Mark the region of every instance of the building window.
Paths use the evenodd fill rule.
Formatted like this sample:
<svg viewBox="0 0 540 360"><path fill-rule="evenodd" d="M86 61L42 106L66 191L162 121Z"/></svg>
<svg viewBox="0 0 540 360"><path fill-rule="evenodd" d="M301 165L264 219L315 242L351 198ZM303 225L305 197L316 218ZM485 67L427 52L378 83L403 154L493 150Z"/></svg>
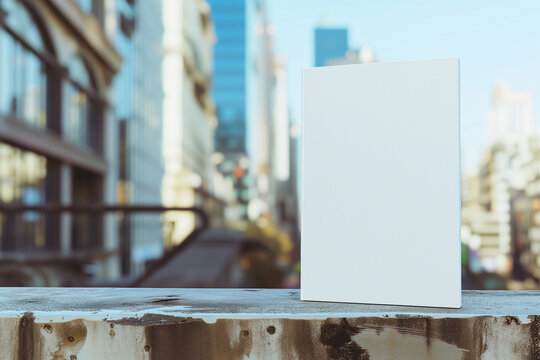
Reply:
<svg viewBox="0 0 540 360"><path fill-rule="evenodd" d="M77 251L89 249L96 249L102 246L103 223L102 214L86 213L72 214L71 234L72 242L72 250ZM72 202L77 205L98 204L102 203L103 185L103 176L78 168L72 167Z"/></svg>
<svg viewBox="0 0 540 360"><path fill-rule="evenodd" d="M120 19L120 28L121 30L127 38L131 38L135 30L135 18L133 17L129 17L122 13L119 15Z"/></svg>
<svg viewBox="0 0 540 360"><path fill-rule="evenodd" d="M92 10L93 4L92 6L93 1L91 0L76 0L77 3L83 12L90 13L92 12Z"/></svg>
<svg viewBox="0 0 540 360"><path fill-rule="evenodd" d="M64 135L67 140L79 146L84 146L97 152L100 153L102 149L102 145L103 101L99 96L96 89L95 82L88 69L80 57L74 56L68 64L69 77L64 84L64 122L65 120Z"/></svg>
<svg viewBox="0 0 540 360"><path fill-rule="evenodd" d="M50 113L49 109L51 102L58 95L54 90L53 83L58 81L53 74L52 68L44 58L54 59L50 44L44 33L28 10L20 2L13 0L2 0L0 4L5 15L0 23L0 80L0 115L10 116L39 128L45 128L49 126L47 122Z"/></svg>
<svg viewBox="0 0 540 360"><path fill-rule="evenodd" d="M103 11L104 13L103 4L103 0L76 0L76 1L80 8L83 12L91 14L95 16L99 23L103 26Z"/></svg>
<svg viewBox="0 0 540 360"><path fill-rule="evenodd" d="M0 204L36 205L45 202L47 163L46 158L35 153L22 150L4 143L0 142ZM46 244L45 240L46 224L44 217L40 214L32 212L27 212L22 214L0 215L0 242L2 250L27 250L44 248Z"/></svg>

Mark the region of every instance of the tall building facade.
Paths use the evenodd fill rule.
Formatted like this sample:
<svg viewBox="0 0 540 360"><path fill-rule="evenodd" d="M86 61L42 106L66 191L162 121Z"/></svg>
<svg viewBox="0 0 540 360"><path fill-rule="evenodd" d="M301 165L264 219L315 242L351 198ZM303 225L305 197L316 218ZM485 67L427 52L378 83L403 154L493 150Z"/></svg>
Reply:
<svg viewBox="0 0 540 360"><path fill-rule="evenodd" d="M248 23L248 3L255 3L255 1L245 0L209 0L212 16L215 26L217 37L214 53L214 66L213 95L216 105L218 124L215 134L215 158L221 172L227 177L234 182L235 196L239 203L246 204L249 199L249 177L247 173L248 164L247 159L248 150L247 137L248 130L247 117L247 67L249 63L247 50L249 33L247 29Z"/></svg>
<svg viewBox="0 0 540 360"><path fill-rule="evenodd" d="M121 58L101 29L101 18L86 12L74 0L54 1L0 0L0 204L34 205L46 203L81 204L115 202L118 158L116 143L116 123L110 99L111 82L121 65ZM94 275L103 278L117 276L117 257L113 255L94 257L96 253L114 254L118 248L114 216L95 216L26 213L18 215L0 215L0 252L29 255L37 253L55 254L68 259L76 256L95 265ZM90 4L92 10L98 12L102 7Z"/></svg>
<svg viewBox="0 0 540 360"><path fill-rule="evenodd" d="M295 169L291 169L291 164L296 164L296 159L290 158L297 155L295 141L291 135L291 126L288 90L287 59L283 56L274 54L273 38L274 28L268 19L265 3L261 1L250 10L250 23L254 33L249 42L250 63L254 65L249 72L249 82L250 106L248 111L250 122L250 153L251 167L250 171L255 181L252 191L248 211L249 219L254 220L263 217L279 229L288 233L296 238L297 227L296 223L297 209L293 209L297 199Z"/></svg>
<svg viewBox="0 0 540 360"><path fill-rule="evenodd" d="M487 115L489 133L492 143L485 152L479 167L477 179L471 178L467 179L468 188L476 191L463 191L462 225L465 230L463 238L471 250L471 260L477 271L494 272L507 277L511 271L516 271L523 259L519 253L524 251L523 225L530 223L523 219L530 210L527 205L530 198L535 196L534 186L538 164L535 159L537 140L532 136L533 126L531 96L525 92L512 92L508 84L496 84L493 89L493 104ZM520 220L516 222L516 210L520 213ZM516 228L516 223L520 223L520 227Z"/></svg>
<svg viewBox="0 0 540 360"><path fill-rule="evenodd" d="M275 86L274 107L274 124L273 128L275 143L273 148L274 164L275 189L274 204L275 221L279 228L288 233L297 250L299 250L299 220L298 193L297 189L298 185L298 139L299 133L298 126L292 123L290 113L287 87L288 89L287 62L285 56L274 56L274 63ZM295 256L299 256L298 252Z"/></svg>
<svg viewBox="0 0 540 360"><path fill-rule="evenodd" d="M512 194L512 225L513 243L512 241L514 264L514 273L516 277L521 279L531 276L538 280L540 279L540 136L536 134L529 137L527 141L527 145L528 153L525 160L522 165L522 172L525 179L525 187L519 191L514 190Z"/></svg>
<svg viewBox="0 0 540 360"><path fill-rule="evenodd" d="M249 68L248 91L250 95L248 111L250 140L249 144L250 164L250 172L254 181L250 195L250 201L248 209L249 219L256 219L260 216L272 216L275 212L276 178L276 152L275 120L276 110L275 105L276 93L275 58L273 46L273 27L268 21L265 3L261 2L249 2L249 30L251 34L248 44L249 63L253 65ZM287 105L282 103L281 108L287 112Z"/></svg>
<svg viewBox="0 0 540 360"><path fill-rule="evenodd" d="M220 202L215 196L215 189L220 186L216 183L219 179L210 158L214 152L214 132L217 125L216 111L211 93L213 66L213 49L216 38L208 3L202 0L163 0L163 23L164 27L163 46L163 86L164 90L163 111L163 138L164 174L162 199L164 205L189 207L194 206L209 208L211 203L217 206ZM166 246L172 246L181 242L196 227L196 217L193 213L170 212L164 215L165 228L164 233ZM213 214L211 221L219 221L219 214Z"/></svg>
<svg viewBox="0 0 540 360"><path fill-rule="evenodd" d="M161 189L163 174L162 145L162 116L163 94L161 65L163 32L162 20L162 0L135 1L125 0L115 0L105 10L104 14L107 34L115 45L123 60L122 68L113 83L112 94L115 106L114 111L119 125L119 169L118 204L148 204L157 205L161 204ZM134 214L122 219L120 226L120 234L122 241L122 273L126 276L135 276L143 272L145 262L158 258L163 253L162 226L160 214Z"/></svg>
<svg viewBox="0 0 540 360"><path fill-rule="evenodd" d="M318 27L315 28L314 37L315 52L314 57L316 67L322 66L326 66L330 60L344 58L348 49L348 29L344 28L334 28Z"/></svg>

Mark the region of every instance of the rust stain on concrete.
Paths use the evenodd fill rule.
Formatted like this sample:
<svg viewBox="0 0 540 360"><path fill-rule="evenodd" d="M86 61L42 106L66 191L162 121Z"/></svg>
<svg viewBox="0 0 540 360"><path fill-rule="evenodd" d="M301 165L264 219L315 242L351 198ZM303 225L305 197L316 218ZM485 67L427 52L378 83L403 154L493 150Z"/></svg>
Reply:
<svg viewBox="0 0 540 360"><path fill-rule="evenodd" d="M25 313L21 318L19 322L18 333L18 360L34 360L34 334L34 318L32 313Z"/></svg>
<svg viewBox="0 0 540 360"><path fill-rule="evenodd" d="M535 359L540 359L540 315L535 315L533 316L528 316L531 321L529 325L529 347L528 352L529 354L528 359L532 360Z"/></svg>
<svg viewBox="0 0 540 360"><path fill-rule="evenodd" d="M11 327L16 335L13 349L8 349L15 357L8 355L8 359L19 360L51 359L56 360L81 360L103 358L104 354L121 354L119 348L128 348L132 355L151 360L190 359L246 359L275 358L356 360L427 359L469 360L497 358L512 359L540 359L540 316L531 316L527 319L508 316L481 316L465 318L432 318L428 316L361 317L318 319L263 319L219 319L211 323L199 318L183 317L155 314L148 314L138 318L128 318L112 321L78 319L65 322L37 323L32 313L26 313Z"/></svg>
<svg viewBox="0 0 540 360"><path fill-rule="evenodd" d="M351 359L352 360L369 360L370 358L369 353L355 342L351 340L353 335L359 334L361 331L360 327L351 326L346 319L342 319L340 323L338 324L327 323L322 325L319 339L327 348L327 354L330 359L343 360Z"/></svg>
<svg viewBox="0 0 540 360"><path fill-rule="evenodd" d="M80 319L62 323L57 323L52 325L55 332L57 341L56 348L57 348L52 355L52 360L62 360L71 358L79 353L85 343L87 335L87 329L82 319Z"/></svg>
<svg viewBox="0 0 540 360"><path fill-rule="evenodd" d="M147 314L139 318L129 318L111 321L111 325L144 327L145 341L140 350L150 354L150 358L155 360L182 359L230 359L261 358L275 356L303 359L336 359L383 360L399 358L403 360L421 358L432 359L467 360L487 358L502 351L507 343L521 344L523 340L522 332L530 335L525 346L530 359L540 359L540 317L531 318L531 323L522 323L518 318L483 316L464 318L434 318L427 316L400 315L392 317L329 318L325 320L306 319L218 319L211 324L199 318L189 318L155 314ZM516 345L515 356L507 355L506 359L512 359L525 351L520 345Z"/></svg>

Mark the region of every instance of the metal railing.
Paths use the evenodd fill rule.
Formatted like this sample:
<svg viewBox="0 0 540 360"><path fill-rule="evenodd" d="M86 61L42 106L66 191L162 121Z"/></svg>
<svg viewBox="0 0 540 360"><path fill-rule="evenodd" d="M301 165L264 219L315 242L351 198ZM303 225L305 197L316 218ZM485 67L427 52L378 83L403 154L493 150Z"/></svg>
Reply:
<svg viewBox="0 0 540 360"><path fill-rule="evenodd" d="M120 255L121 272L123 276L133 276L130 272L131 261L132 241L130 215L139 214L165 214L169 212L187 212L195 215L194 227L187 236L184 246L201 232L209 227L210 221L204 209L200 207L172 207L157 205L118 205L96 204L56 204L18 205L0 205L0 220L3 216L4 221L10 221L15 215L38 213L44 215L44 219L54 219L58 224L56 231L45 236L61 237L59 228L61 219L60 215L67 214L72 216L70 223L71 230L79 225L78 233L81 237L85 232L90 232L97 237L92 245L87 247L75 248L74 244L77 240L73 233L68 234L70 251L62 252L59 244L61 240L56 238L53 242L55 246L38 251L22 248L0 251L0 264L14 263L23 264L58 264L90 263L94 260ZM116 224L117 238L117 249L113 250L105 248L102 240L105 235L103 224L103 217L115 213L123 215ZM9 236L11 242L18 242L17 232L25 229L15 229ZM2 249L2 241L7 239L4 233L4 240L0 235L0 249ZM81 219L94 219L91 221L76 222Z"/></svg>
<svg viewBox="0 0 540 360"><path fill-rule="evenodd" d="M55 214L67 212L72 213L95 213L100 214L114 212L121 212L127 214L139 212L150 213L161 213L169 211L186 211L195 213L200 219L202 223L201 227L207 227L209 222L206 214L201 208L195 207L167 207L159 205L116 205L94 204L72 204L68 205L58 204L44 204L42 205L0 205L0 213L15 213L32 212L51 213Z"/></svg>

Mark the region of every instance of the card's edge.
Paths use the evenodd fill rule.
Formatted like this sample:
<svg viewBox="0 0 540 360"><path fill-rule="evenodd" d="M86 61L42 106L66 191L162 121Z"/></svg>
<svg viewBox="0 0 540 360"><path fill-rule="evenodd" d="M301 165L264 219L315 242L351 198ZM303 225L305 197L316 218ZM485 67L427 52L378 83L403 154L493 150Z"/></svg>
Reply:
<svg viewBox="0 0 540 360"><path fill-rule="evenodd" d="M372 302L347 300L341 300L332 298L328 298L325 300L319 299L315 299L301 295L300 300L305 302L326 303L337 303L341 304L362 305L390 306L410 307L415 308L437 308L458 309L462 308L461 294L459 295L459 301L455 303L451 303L443 305L434 305L431 303L417 304L413 304L393 302Z"/></svg>
<svg viewBox="0 0 540 360"><path fill-rule="evenodd" d="M462 199L461 201L462 187L461 181L462 175L462 153L461 146L462 148L461 129L461 89L460 91L461 84L460 65L460 61L459 57L456 57L457 77L457 106L458 148L458 187L458 244L459 268L458 272L459 276L458 283L459 281L459 289L460 291L458 303L459 304L458 308L462 308L462 292L463 288L462 281L462 253L461 249L462 245L461 235L462 219Z"/></svg>
<svg viewBox="0 0 540 360"><path fill-rule="evenodd" d="M302 89L301 98L302 103L301 107L300 130L301 151L300 158L300 196L300 228L299 230L300 238L300 290L301 298L304 297L304 290L302 273L304 272L305 264L302 260L304 257L304 247L302 246L302 242L304 238L304 220L303 211L305 203L304 190L304 186L303 186L305 179L304 173L305 165L304 157L305 139L305 78L307 69L303 69L302 74Z"/></svg>

